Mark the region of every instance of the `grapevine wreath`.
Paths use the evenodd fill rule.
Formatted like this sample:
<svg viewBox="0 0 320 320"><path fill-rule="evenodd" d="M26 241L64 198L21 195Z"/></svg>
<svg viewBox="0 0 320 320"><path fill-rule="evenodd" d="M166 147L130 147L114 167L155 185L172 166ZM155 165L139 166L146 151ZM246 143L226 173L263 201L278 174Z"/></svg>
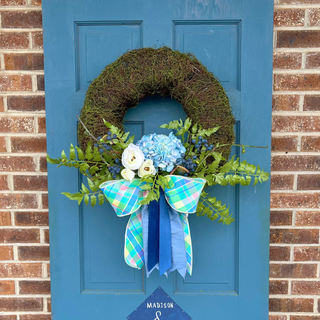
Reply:
<svg viewBox="0 0 320 320"><path fill-rule="evenodd" d="M228 98L221 84L194 55L182 53L163 46L162 49L144 48L130 51L124 54L114 62L107 66L91 84L88 89L80 118L88 130L96 137L106 134L108 129L103 122L103 118L118 128L123 129L123 119L128 109L137 105L141 99L151 95L170 96L181 104L187 115L194 123L200 123L204 129L220 126L220 129L209 139L212 144L229 144L219 150L227 160L230 153L231 146L235 138L233 127L234 119ZM79 124L78 135L78 140L84 149L86 146L89 138L83 126Z"/></svg>
<svg viewBox="0 0 320 320"><path fill-rule="evenodd" d="M119 217L130 215L125 234L125 260L128 265L139 269L146 265L147 277L156 267L161 274L168 274L176 269L184 278L187 272L191 275L193 258L191 237L188 219L188 214L204 215L211 219L227 225L235 221L227 205L202 190L206 187L219 184L223 186L240 184L246 186L268 180L268 174L256 166L232 157L228 159L235 138L233 128L234 120L227 95L218 80L192 55L179 52L166 47L158 49L146 48L129 51L113 63L107 66L89 87L79 120L78 137L80 147L71 145L68 158L63 150L60 157L55 159L46 156L49 163L76 168L87 178L87 184L83 183L78 193L62 193L69 198L93 207L96 203L103 204L106 198ZM143 137L134 143L134 136L124 132L123 119L128 109L137 105L141 99L151 95L170 96L182 105L188 117L185 121L175 120L161 126L173 131L167 135L152 133Z"/></svg>

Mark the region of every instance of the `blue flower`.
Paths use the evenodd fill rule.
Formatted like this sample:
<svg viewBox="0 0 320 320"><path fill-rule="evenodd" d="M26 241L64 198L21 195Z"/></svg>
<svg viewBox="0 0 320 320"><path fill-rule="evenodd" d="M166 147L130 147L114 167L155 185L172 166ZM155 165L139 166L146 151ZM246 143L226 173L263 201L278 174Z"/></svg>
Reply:
<svg viewBox="0 0 320 320"><path fill-rule="evenodd" d="M178 159L183 158L184 154L186 150L181 141L171 132L168 136L160 134L158 135L156 134L144 135L136 144L142 151L144 153L145 159L149 159L153 161L155 168L165 171L170 172L172 171Z"/></svg>

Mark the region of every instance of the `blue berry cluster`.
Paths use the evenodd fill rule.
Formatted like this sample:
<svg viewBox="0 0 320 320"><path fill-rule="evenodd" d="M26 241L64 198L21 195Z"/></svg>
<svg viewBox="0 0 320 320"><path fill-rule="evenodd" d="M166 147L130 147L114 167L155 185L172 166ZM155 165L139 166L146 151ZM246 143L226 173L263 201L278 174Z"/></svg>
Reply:
<svg viewBox="0 0 320 320"><path fill-rule="evenodd" d="M115 163L113 166L108 167L109 172L111 173L113 178L116 179L117 177L117 173L118 175L121 171L121 168L119 159L115 159L115 160L116 165Z"/></svg>
<svg viewBox="0 0 320 320"><path fill-rule="evenodd" d="M187 169L191 172L194 173L197 166L197 164L193 162L193 160L197 160L197 158L198 157L194 156L191 158L186 159L180 158L178 159L176 163L178 165L180 165ZM184 173L184 176L188 176L188 173Z"/></svg>
<svg viewBox="0 0 320 320"><path fill-rule="evenodd" d="M94 146L95 147L99 148L99 152L102 153L106 152L104 151L108 151L112 150L112 147L109 145L105 143L102 143L100 142L102 138L101 136L98 136L97 139L99 142L100 143L95 143ZM112 140L112 139L117 137L114 133L114 135L109 131L107 135L107 140Z"/></svg>
<svg viewBox="0 0 320 320"><path fill-rule="evenodd" d="M202 147L206 148L201 150L204 151L206 151L204 150L211 151L213 149L213 145L211 143L209 146L207 139L203 139L203 137L201 136L198 137L198 141L197 143L196 139L192 139L191 143L195 145L196 152L200 152L200 148Z"/></svg>

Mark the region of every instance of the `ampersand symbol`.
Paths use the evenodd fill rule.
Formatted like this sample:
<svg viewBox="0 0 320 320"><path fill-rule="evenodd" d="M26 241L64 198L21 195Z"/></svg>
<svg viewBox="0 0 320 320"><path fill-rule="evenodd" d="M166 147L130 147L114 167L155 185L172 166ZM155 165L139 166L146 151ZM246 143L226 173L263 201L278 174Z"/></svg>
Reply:
<svg viewBox="0 0 320 320"><path fill-rule="evenodd" d="M157 311L155 315L156 315L156 318L153 320L160 320L160 317L159 319L158 315L161 316L161 311Z"/></svg>

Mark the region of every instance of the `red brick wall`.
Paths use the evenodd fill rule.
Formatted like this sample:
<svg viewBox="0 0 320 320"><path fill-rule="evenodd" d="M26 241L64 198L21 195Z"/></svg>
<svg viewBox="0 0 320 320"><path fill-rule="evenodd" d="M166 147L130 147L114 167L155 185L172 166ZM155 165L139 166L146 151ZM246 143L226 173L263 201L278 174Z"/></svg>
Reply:
<svg viewBox="0 0 320 320"><path fill-rule="evenodd" d="M276 0L274 20L274 86L273 109L271 203L270 262L270 320L320 320L320 283L319 279L320 265L320 250L319 239L320 217L320 67L320 0Z"/></svg>
<svg viewBox="0 0 320 320"><path fill-rule="evenodd" d="M320 248L319 239L320 217L320 106L320 0L276 0L275 7L273 128L272 155L272 174L270 254L270 320L320 320L318 309L320 294ZM45 126L41 6L41 0L0 0L0 222L0 320L50 320L50 299L47 194L46 195Z"/></svg>
<svg viewBox="0 0 320 320"><path fill-rule="evenodd" d="M43 72L42 28L41 1L33 0L0 0L0 11L1 15L0 26L0 261L0 320L50 320L50 277L48 234L47 186L45 154L46 150L45 133L45 110Z"/></svg>

